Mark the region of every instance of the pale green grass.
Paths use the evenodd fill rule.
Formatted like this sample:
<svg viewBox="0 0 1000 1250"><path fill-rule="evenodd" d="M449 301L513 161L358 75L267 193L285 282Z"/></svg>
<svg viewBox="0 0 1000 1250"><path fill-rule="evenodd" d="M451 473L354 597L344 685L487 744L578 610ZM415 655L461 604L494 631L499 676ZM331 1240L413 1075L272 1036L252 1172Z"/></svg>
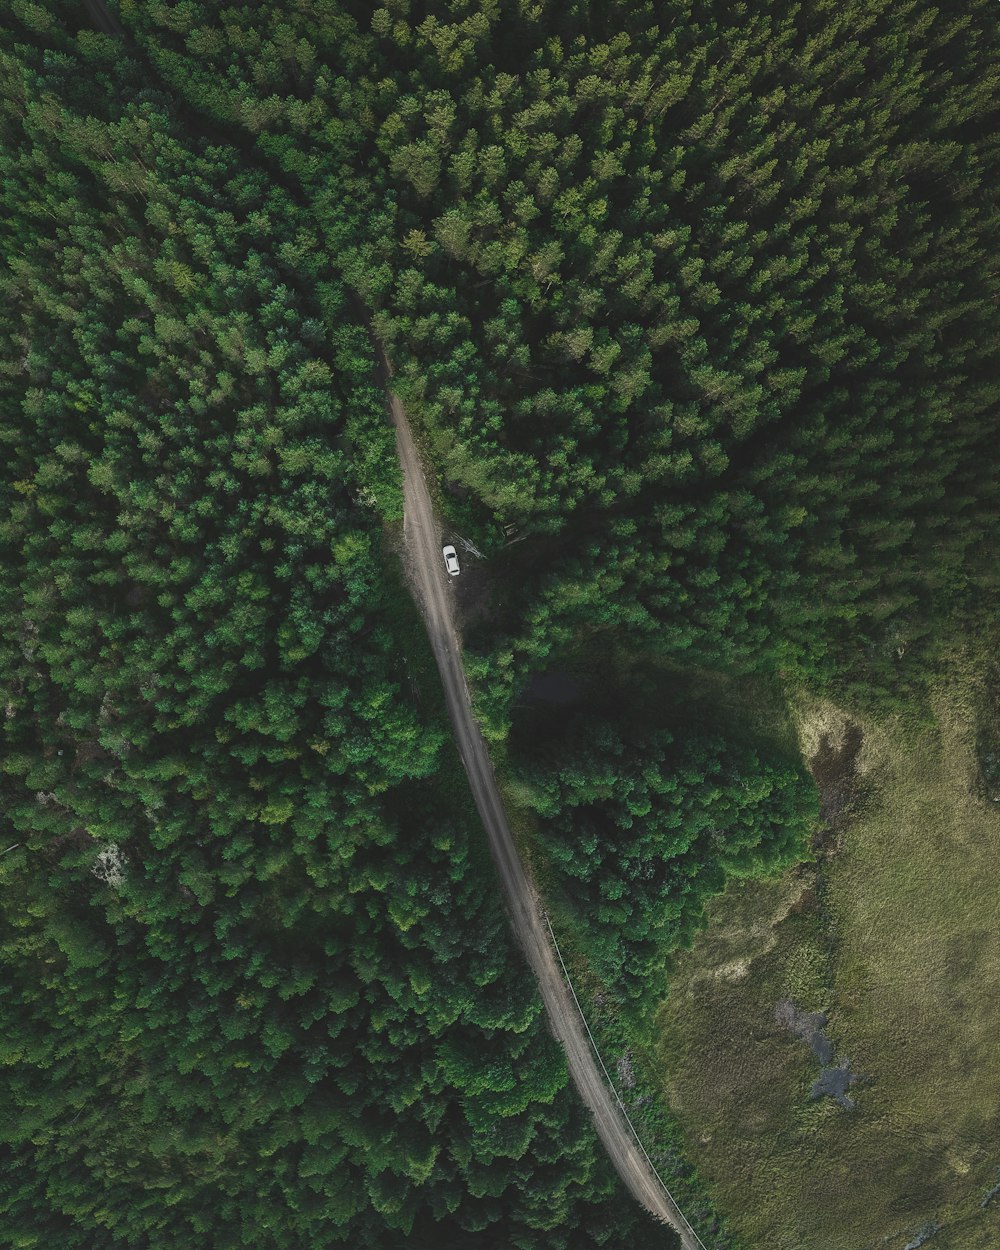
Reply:
<svg viewBox="0 0 1000 1250"><path fill-rule="evenodd" d="M776 882L734 888L712 905L710 926L675 964L667 1004L658 1018L657 1055L667 1099L685 1125L691 1157L748 1250L900 1250L925 1224L940 1224L932 1250L995 1250L1000 1244L1000 1203L980 1209L1000 1165L1000 811L974 794L973 735L965 680L959 674L934 702L934 722L907 725L898 720L864 721L865 742L859 762L867 798L822 869L818 898L808 866ZM828 1036L866 1081L853 1088L854 1112L808 1096L820 1066L805 1044L775 1022L774 1007L782 997L829 1014ZM800 721L805 749L843 720L831 706L802 707Z"/></svg>

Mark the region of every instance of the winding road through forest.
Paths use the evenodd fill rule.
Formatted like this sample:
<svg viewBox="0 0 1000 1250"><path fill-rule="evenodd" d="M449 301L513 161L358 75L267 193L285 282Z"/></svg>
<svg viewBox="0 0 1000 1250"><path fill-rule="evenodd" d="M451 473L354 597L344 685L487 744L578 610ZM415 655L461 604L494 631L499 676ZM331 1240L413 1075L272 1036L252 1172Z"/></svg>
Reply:
<svg viewBox="0 0 1000 1250"><path fill-rule="evenodd" d="M703 1250L703 1246L649 1164L600 1071L586 1033L585 1023L563 976L545 926L535 890L517 852L484 739L473 716L455 621L452 596L441 554L441 527L436 517L402 403L389 388L388 393L404 487L404 530L407 570L412 589L422 614L440 673L457 744L489 842L490 850L502 883L513 928L534 973L555 1036L564 1049L573 1081L593 1116L597 1132L618 1173L632 1194L653 1216L675 1228L685 1250ZM387 376L392 373L384 360Z"/></svg>
<svg viewBox="0 0 1000 1250"><path fill-rule="evenodd" d="M441 528L434 511L403 406L391 389L391 366L383 354L382 362L404 484L404 532L408 578L424 620L440 674L456 739L505 894L513 929L536 977L553 1032L565 1051L571 1076L590 1111L602 1143L627 1188L653 1216L676 1229L684 1250L706 1250L653 1170L600 1072L587 1036L585 1023L571 991L560 970L555 951L547 933L535 891L518 855L502 803L485 742L473 716L454 616L453 603L441 557ZM103 0L83 0L83 7L99 31L124 40L127 33Z"/></svg>

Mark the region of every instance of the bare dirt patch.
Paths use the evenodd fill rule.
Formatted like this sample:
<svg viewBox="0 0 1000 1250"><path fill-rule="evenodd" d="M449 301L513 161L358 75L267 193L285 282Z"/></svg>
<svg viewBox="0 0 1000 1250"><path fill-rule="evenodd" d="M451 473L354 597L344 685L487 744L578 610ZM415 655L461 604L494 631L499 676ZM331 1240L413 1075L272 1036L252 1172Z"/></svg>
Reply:
<svg viewBox="0 0 1000 1250"><path fill-rule="evenodd" d="M479 622L491 619L494 609L494 581L486 564L464 550L460 550L461 574L451 582L454 594L458 627L460 634L466 632Z"/></svg>
<svg viewBox="0 0 1000 1250"><path fill-rule="evenodd" d="M821 732L815 753L809 760L809 767L820 793L820 815L822 823L833 829L842 827L850 818L856 799L859 780L857 765L864 737L861 727L853 721L846 720L839 735L835 738L829 731Z"/></svg>

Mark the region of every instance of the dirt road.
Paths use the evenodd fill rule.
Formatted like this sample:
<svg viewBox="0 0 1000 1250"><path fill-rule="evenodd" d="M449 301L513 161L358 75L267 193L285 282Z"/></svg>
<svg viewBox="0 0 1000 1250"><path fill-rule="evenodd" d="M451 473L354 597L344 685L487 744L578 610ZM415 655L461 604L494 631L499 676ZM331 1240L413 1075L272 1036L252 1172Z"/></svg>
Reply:
<svg viewBox="0 0 1000 1250"><path fill-rule="evenodd" d="M564 1049L574 1083L593 1116L596 1129L620 1176L637 1200L655 1217L671 1225L680 1236L684 1250L702 1250L702 1245L644 1158L597 1065L581 1017L560 970L531 883L517 853L503 807L485 743L473 717L454 618L451 590L441 556L442 537L401 402L389 391L389 396L404 484L404 531L409 579L422 612L440 673L458 746L504 890L513 928L534 972L553 1031Z"/></svg>
<svg viewBox="0 0 1000 1250"><path fill-rule="evenodd" d="M455 625L451 595L441 556L441 535L402 405L389 389L390 406L397 437L397 448L404 479L405 535L409 578L423 615L443 683L455 736L504 890L513 928L534 971L553 1031L565 1050L571 1075L594 1119L595 1127L615 1167L634 1197L655 1217L675 1228L685 1250L705 1250L645 1159L599 1070L585 1033L583 1020L561 973L530 882L515 849L484 740L473 717ZM82 0L94 25L104 33L125 39L125 30L103 0ZM392 372L383 357L386 381Z"/></svg>

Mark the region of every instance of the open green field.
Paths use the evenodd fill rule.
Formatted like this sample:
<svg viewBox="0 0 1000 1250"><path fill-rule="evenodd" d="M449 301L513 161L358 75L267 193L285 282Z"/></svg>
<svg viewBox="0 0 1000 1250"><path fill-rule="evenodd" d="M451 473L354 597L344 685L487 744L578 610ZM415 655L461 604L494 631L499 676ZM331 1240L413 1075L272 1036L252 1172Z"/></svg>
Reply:
<svg viewBox="0 0 1000 1250"><path fill-rule="evenodd" d="M937 1250L992 1250L1000 1244L1000 1199L985 1201L1000 1179L1000 956L1000 812L977 785L970 678L958 675L932 699L932 714L923 723L849 718L831 705L809 705L798 712L802 744L820 782L827 828L818 843L816 864L800 867L776 882L733 887L711 905L709 926L673 965L669 997L658 1019L658 1062L668 1102L686 1127L689 1153L747 1250L873 1250L930 1244ZM857 1079L845 1092L854 1109L810 1092L824 1065L805 1039L804 1012L827 1015L828 1069L846 1062Z"/></svg>

